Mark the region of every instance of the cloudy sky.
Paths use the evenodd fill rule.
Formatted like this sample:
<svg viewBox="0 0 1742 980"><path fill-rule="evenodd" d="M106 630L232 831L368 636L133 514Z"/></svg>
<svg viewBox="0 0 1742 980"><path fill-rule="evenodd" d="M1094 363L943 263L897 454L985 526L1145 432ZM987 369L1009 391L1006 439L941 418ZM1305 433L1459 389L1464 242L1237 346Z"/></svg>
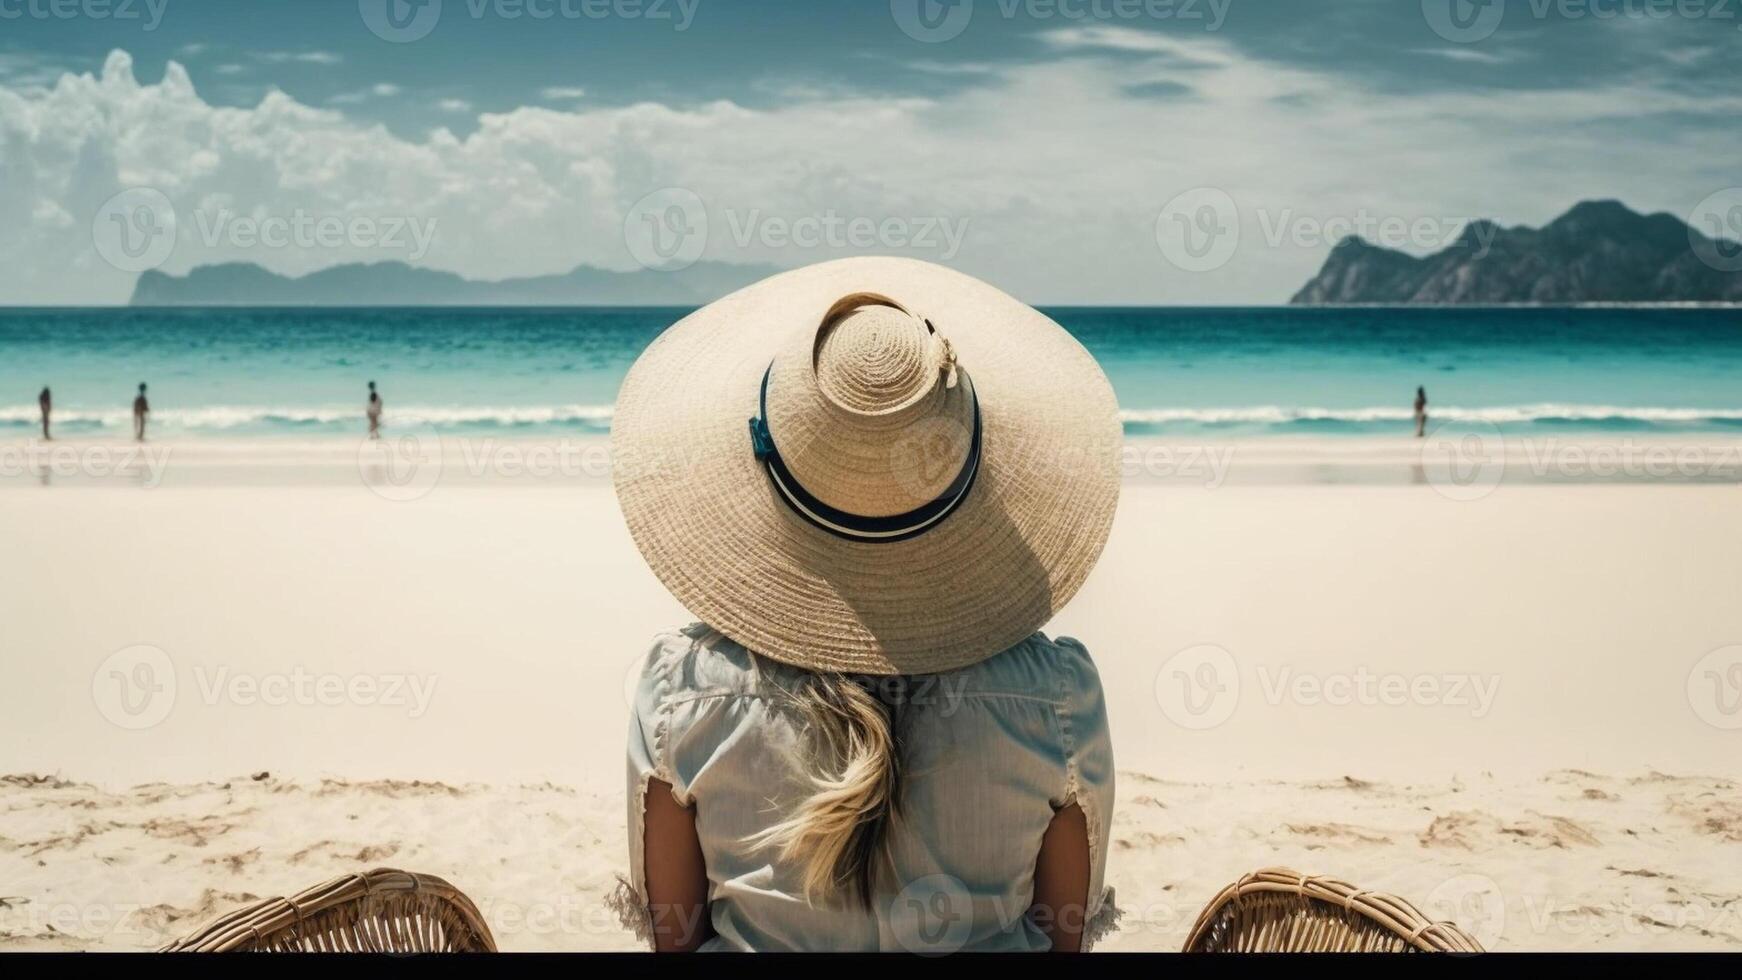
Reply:
<svg viewBox="0 0 1742 980"><path fill-rule="evenodd" d="M1726 0L1016 0L766 0L0 0L0 304L124 303L141 266L176 274L210 262L249 261L291 275L345 262L403 261L490 279L562 272L582 263L622 270L695 259L794 266L853 253L897 253L941 261L993 280L1034 303L1282 303L1348 232L1421 253L1447 244L1469 218L1538 225L1586 197L1689 217L1742 179L1742 3Z"/></svg>

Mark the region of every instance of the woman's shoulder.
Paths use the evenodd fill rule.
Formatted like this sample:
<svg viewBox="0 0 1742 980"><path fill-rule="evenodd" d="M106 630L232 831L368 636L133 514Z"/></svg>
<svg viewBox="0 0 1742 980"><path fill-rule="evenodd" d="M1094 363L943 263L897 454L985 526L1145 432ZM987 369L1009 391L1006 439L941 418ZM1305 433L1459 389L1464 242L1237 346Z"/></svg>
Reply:
<svg viewBox="0 0 1742 980"><path fill-rule="evenodd" d="M657 635L641 670L642 683L654 686L667 698L762 694L773 689L790 690L806 673L800 669L756 655L737 642L705 624L695 623ZM1086 645L1072 637L1051 638L1038 631L1008 649L948 675L966 693L1023 695L1065 701L1088 691L1098 691L1101 682Z"/></svg>
<svg viewBox="0 0 1742 980"><path fill-rule="evenodd" d="M753 654L739 643L703 623L693 623L687 626L657 634L640 673L644 683L654 683L668 698L756 694L771 684L789 685L797 670Z"/></svg>
<svg viewBox="0 0 1742 980"><path fill-rule="evenodd" d="M1046 697L1053 700L1068 701L1086 690L1098 690L1100 685L1098 673L1086 645L1072 637L1049 638L1045 633L1036 632L1008 649L953 673L968 690Z"/></svg>

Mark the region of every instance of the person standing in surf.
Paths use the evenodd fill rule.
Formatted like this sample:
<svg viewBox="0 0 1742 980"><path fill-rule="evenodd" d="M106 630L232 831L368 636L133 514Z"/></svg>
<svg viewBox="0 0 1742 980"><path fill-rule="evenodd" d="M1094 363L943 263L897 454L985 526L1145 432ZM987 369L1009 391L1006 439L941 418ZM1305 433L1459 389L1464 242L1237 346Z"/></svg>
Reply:
<svg viewBox="0 0 1742 980"><path fill-rule="evenodd" d="M366 415L368 422L368 437L372 440L380 439L380 421L383 408L382 400L377 392L375 381L368 382L369 394L366 410Z"/></svg>
<svg viewBox="0 0 1742 980"><path fill-rule="evenodd" d="M136 441L141 442L145 441L145 436L147 417L151 410L146 396L147 384L143 382L138 385L138 393L132 406L134 430Z"/></svg>
<svg viewBox="0 0 1742 980"><path fill-rule="evenodd" d="M1425 437L1425 428L1428 420L1427 409L1428 401L1424 387L1418 386L1417 394L1414 403L1415 437L1420 438Z"/></svg>
<svg viewBox="0 0 1742 980"><path fill-rule="evenodd" d="M52 398L50 388L46 385L42 390L38 399L41 416L42 433L44 441L51 441L52 437L50 433L50 417L52 409Z"/></svg>

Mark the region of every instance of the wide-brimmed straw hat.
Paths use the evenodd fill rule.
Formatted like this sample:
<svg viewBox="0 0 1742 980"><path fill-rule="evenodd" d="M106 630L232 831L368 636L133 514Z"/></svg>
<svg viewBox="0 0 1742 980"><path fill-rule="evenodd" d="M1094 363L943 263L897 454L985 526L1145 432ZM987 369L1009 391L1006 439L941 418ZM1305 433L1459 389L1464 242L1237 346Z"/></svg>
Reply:
<svg viewBox="0 0 1742 980"><path fill-rule="evenodd" d="M1118 498L1121 428L1112 388L1090 354L1056 322L984 282L930 263L896 258L854 258L815 265L765 279L691 314L664 332L633 365L617 399L612 435L615 487L631 534L655 574L690 612L749 649L800 668L886 675L932 673L965 667L1011 646L1043 626L1080 588L1106 542Z"/></svg>

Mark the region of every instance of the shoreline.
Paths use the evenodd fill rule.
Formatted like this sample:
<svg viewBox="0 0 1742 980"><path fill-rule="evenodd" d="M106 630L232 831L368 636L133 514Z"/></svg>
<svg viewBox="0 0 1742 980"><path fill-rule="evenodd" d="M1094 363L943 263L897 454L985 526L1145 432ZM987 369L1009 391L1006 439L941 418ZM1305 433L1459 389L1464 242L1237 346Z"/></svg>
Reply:
<svg viewBox="0 0 1742 980"><path fill-rule="evenodd" d="M1432 435L1427 438L1295 435L1223 439L1138 436L1125 439L1119 463L1125 484L1214 489L1230 486L1428 486L1464 500L1502 486L1603 484L1716 485L1742 484L1742 435L1620 433L1556 435L1508 435L1495 430ZM95 437L0 439L0 488L63 486L196 487L365 486L401 500L442 487L611 486L609 436L464 435L416 428L390 431L378 442L361 437L170 437L145 441Z"/></svg>

